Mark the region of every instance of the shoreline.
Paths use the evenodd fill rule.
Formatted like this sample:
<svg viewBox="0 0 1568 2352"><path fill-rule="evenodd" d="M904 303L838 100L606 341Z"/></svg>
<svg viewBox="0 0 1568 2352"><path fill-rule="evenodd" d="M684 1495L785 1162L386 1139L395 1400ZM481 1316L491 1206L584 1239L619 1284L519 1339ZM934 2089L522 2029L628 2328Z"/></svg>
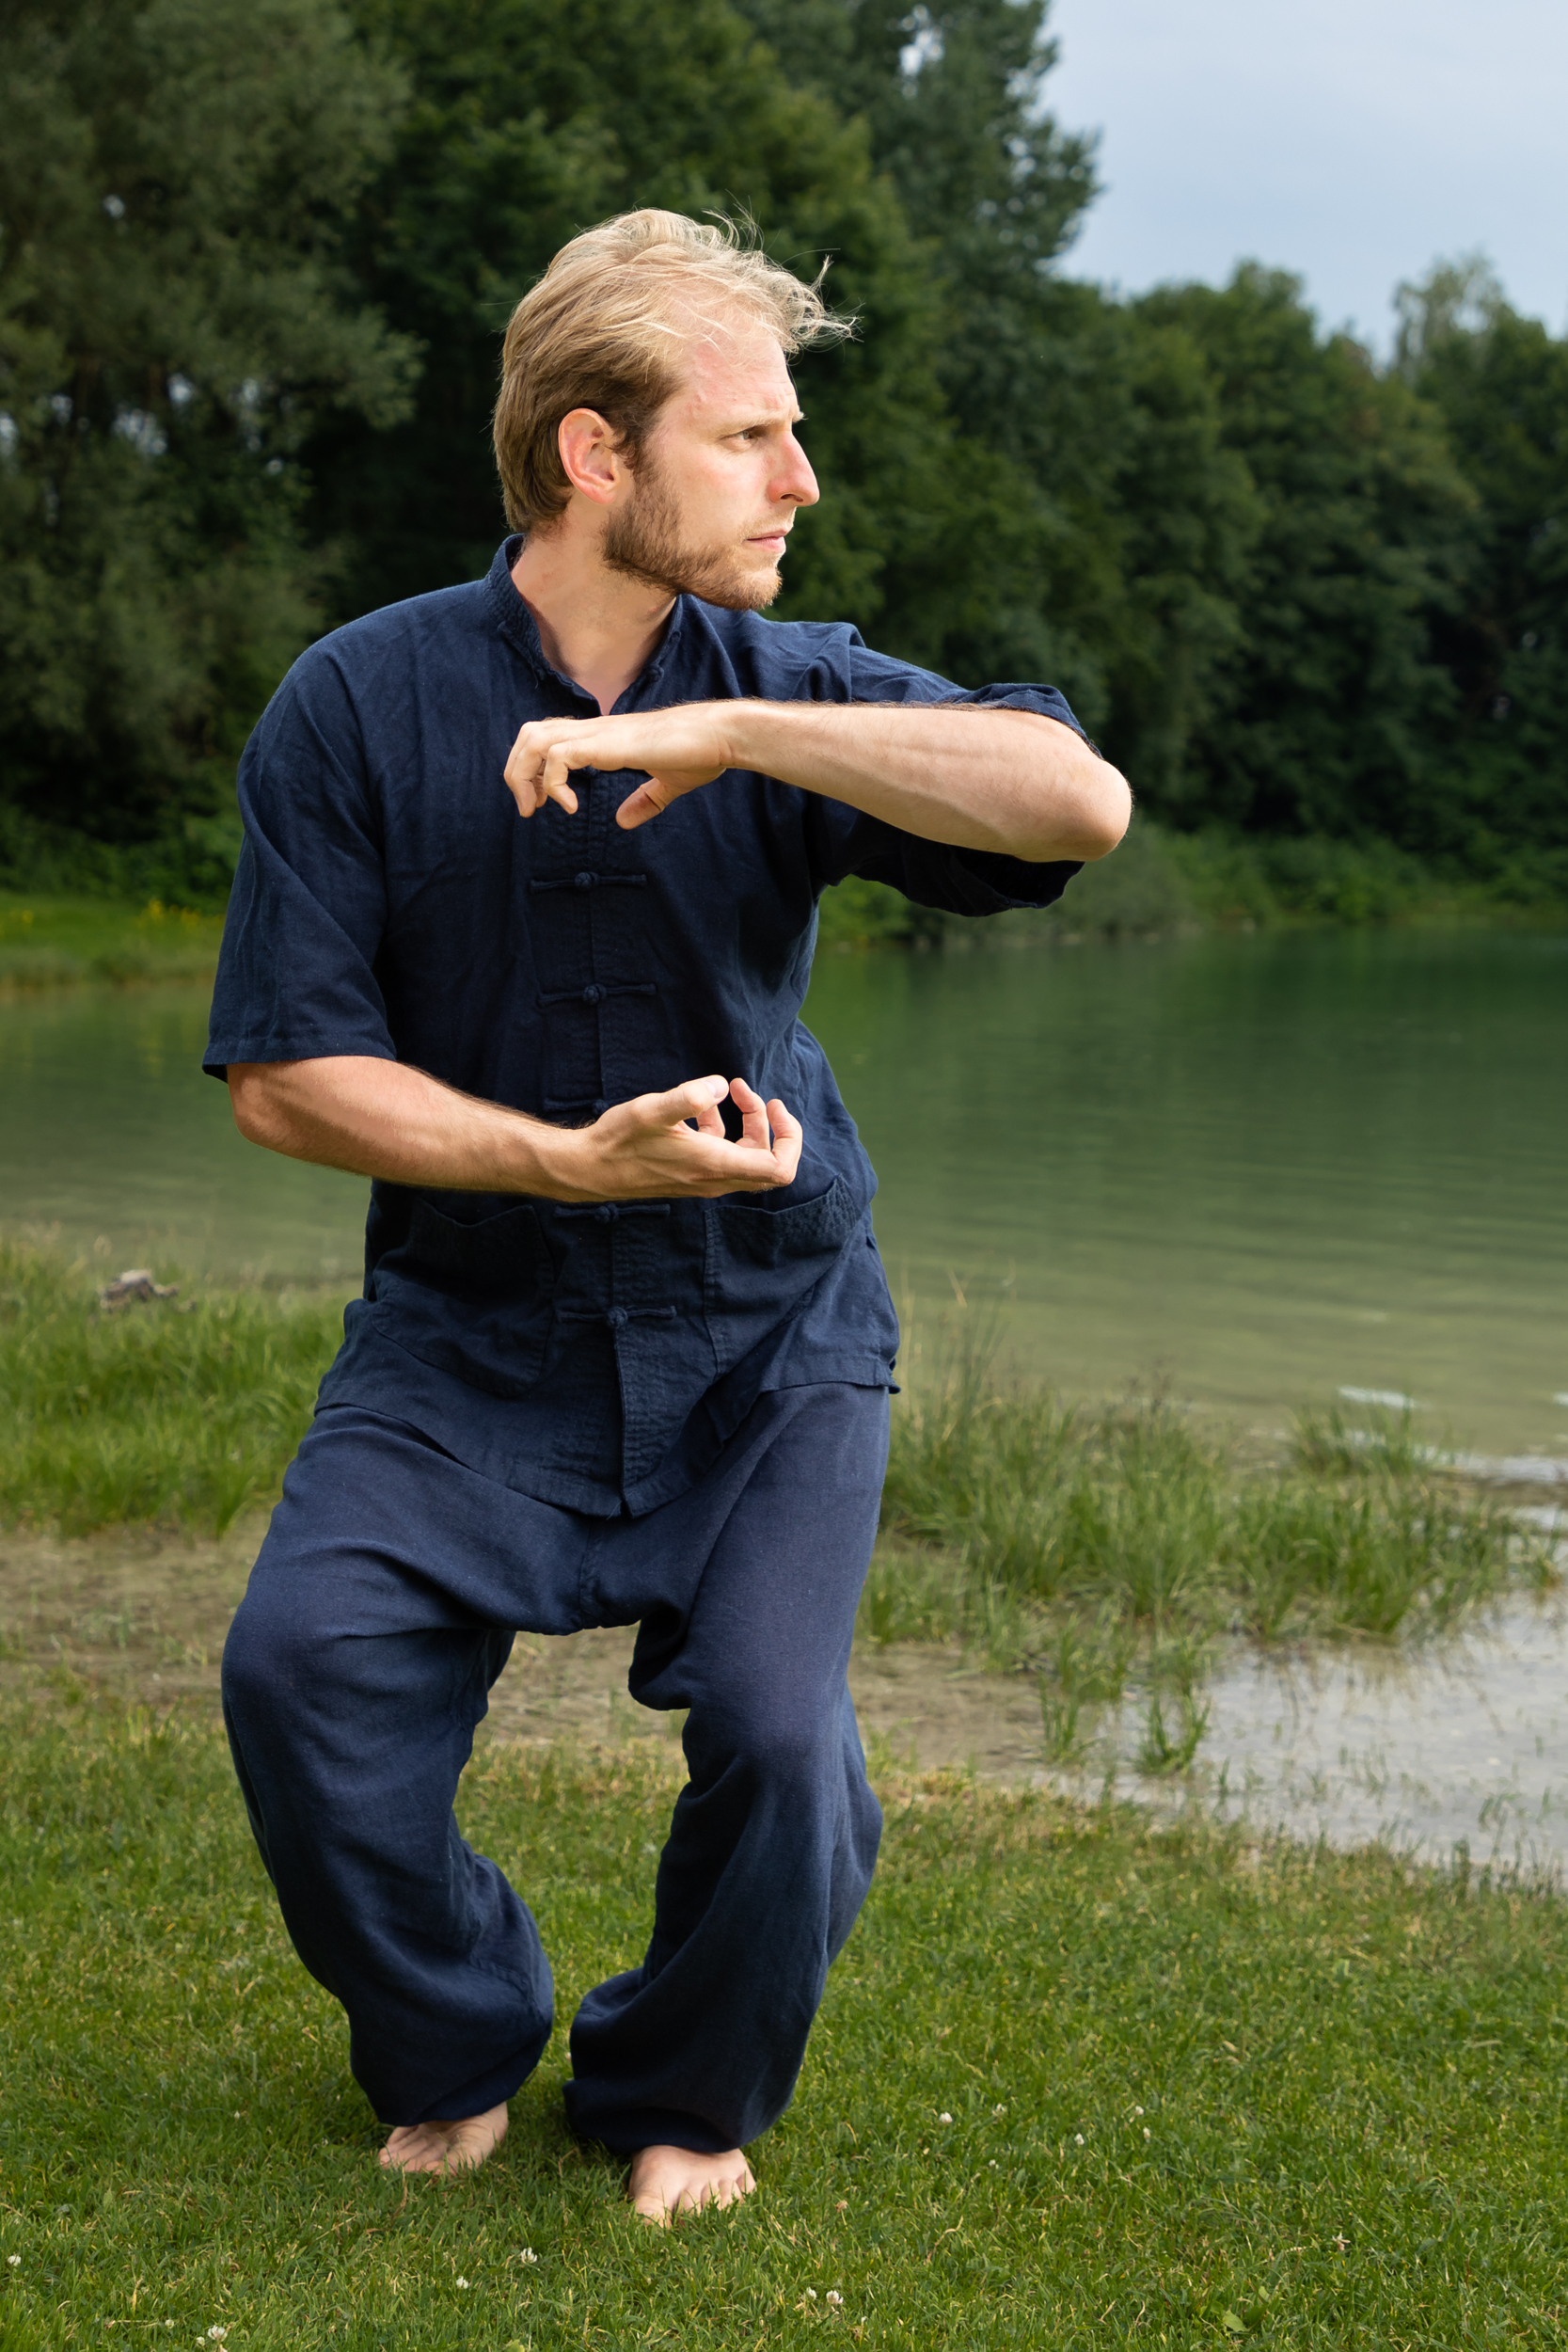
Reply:
<svg viewBox="0 0 1568 2352"><path fill-rule="evenodd" d="M122 986L172 981L209 984L215 974L223 914L150 899L125 901L54 893L30 895L0 888L0 1001L14 1001L60 989L94 985Z"/></svg>
<svg viewBox="0 0 1568 2352"><path fill-rule="evenodd" d="M1528 907L1473 892L1443 891L1357 914L1299 907L1202 903L1181 887L1161 847L1153 870L1146 854L1118 875L1113 864L1086 869L1056 906L1001 914L979 926L914 906L883 885L853 880L823 894L817 950L823 956L883 954L964 954L1112 945L1153 945L1216 937L1275 938L1289 933L1450 931L1545 935L1568 933L1568 905L1550 900ZM64 990L106 986L120 989L175 983L211 986L216 972L224 916L212 909L51 893L27 894L0 884L0 1007Z"/></svg>
<svg viewBox="0 0 1568 2352"><path fill-rule="evenodd" d="M1291 1643L1228 1642L1197 1692L1206 1729L1180 1769L1150 1756L1148 1717L1156 1693L1138 1682L1086 1714L1082 1736L1066 1753L1051 1743L1052 1677L1035 1662L999 1670L953 1639L880 1641L858 1627L848 1669L851 1692L873 1778L918 1782L945 1773L1006 1792L1041 1791L1081 1809L1115 1800L1157 1821L1191 1812L1250 1835L1353 1852L1376 1847L1444 1871L1462 1847L1477 1866L1561 1883L1568 1862L1568 1789L1553 1787L1548 1767L1561 1661L1568 1653L1568 1619L1561 1589L1543 1594L1502 1593L1447 1638L1402 1643L1313 1638ZM76 1537L14 1528L0 1533L0 1703L26 1695L54 1714L85 1703L217 1721L222 1645L266 1523L256 1511L217 1536L122 1525ZM476 1735L476 1756L561 1749L681 1771L682 1710L661 1715L636 1705L626 1690L637 1629L626 1626L554 1637L520 1632Z"/></svg>

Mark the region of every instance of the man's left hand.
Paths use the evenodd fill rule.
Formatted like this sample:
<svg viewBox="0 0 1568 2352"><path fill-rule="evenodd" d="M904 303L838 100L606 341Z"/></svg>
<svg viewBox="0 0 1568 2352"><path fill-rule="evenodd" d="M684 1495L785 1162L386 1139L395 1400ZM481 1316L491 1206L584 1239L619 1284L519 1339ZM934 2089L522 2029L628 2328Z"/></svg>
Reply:
<svg viewBox="0 0 1568 2352"><path fill-rule="evenodd" d="M531 722L519 731L506 763L504 777L522 817L531 817L549 800L573 814L579 804L569 776L579 769L644 771L648 779L620 806L616 820L623 829L635 829L688 793L716 780L733 762L721 724L734 707L724 703L698 703L650 711L588 719L553 719Z"/></svg>

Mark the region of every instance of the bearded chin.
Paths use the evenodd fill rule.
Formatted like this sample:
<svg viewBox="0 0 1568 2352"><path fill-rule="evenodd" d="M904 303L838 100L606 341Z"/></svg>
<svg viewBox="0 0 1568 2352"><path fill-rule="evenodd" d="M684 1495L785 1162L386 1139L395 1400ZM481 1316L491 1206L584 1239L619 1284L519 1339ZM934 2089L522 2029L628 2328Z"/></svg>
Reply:
<svg viewBox="0 0 1568 2352"><path fill-rule="evenodd" d="M745 569L734 547L694 548L682 543L675 508L659 479L644 470L632 501L608 521L602 554L606 568L673 596L685 594L727 610L762 611L771 604L782 590L782 577L776 566L760 573Z"/></svg>

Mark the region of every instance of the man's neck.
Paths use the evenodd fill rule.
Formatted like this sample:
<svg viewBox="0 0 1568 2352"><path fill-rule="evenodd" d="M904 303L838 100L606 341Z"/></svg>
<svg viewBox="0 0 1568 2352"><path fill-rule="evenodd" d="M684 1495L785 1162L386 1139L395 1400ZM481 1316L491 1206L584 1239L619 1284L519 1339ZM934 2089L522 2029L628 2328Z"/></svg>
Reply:
<svg viewBox="0 0 1568 2352"><path fill-rule="evenodd" d="M659 640L674 603L669 593L610 571L601 561L598 538L572 528L569 520L546 536L534 532L525 542L512 568L513 582L534 616L545 655L553 666L594 697L607 714L647 664Z"/></svg>

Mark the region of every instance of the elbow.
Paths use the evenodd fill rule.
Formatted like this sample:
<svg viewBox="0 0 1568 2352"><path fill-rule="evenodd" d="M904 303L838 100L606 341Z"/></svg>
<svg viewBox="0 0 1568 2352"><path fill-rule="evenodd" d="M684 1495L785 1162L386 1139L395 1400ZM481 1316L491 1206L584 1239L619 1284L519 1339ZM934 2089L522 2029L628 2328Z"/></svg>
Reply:
<svg viewBox="0 0 1568 2352"><path fill-rule="evenodd" d="M1036 762L1031 778L1031 808L1026 837L1010 843L1011 854L1027 862L1094 862L1110 854L1125 836L1132 811L1132 795L1125 778L1072 725L1042 714L1006 712L1006 718L1023 721L1035 733Z"/></svg>
<svg viewBox="0 0 1568 2352"><path fill-rule="evenodd" d="M1036 843L1020 854L1038 862L1056 861L1095 862L1110 854L1125 837L1133 806L1131 789L1117 770L1096 755L1085 754L1084 763L1072 776L1069 793L1050 794L1050 816Z"/></svg>
<svg viewBox="0 0 1568 2352"><path fill-rule="evenodd" d="M287 1122L277 1099L274 1065L230 1065L227 1074L232 1119L242 1137L262 1149L284 1150Z"/></svg>
<svg viewBox="0 0 1568 2352"><path fill-rule="evenodd" d="M1133 802L1129 785L1117 770L1102 762L1091 781L1091 789L1085 794L1080 843L1070 853L1087 864L1108 856L1123 840L1131 820Z"/></svg>

